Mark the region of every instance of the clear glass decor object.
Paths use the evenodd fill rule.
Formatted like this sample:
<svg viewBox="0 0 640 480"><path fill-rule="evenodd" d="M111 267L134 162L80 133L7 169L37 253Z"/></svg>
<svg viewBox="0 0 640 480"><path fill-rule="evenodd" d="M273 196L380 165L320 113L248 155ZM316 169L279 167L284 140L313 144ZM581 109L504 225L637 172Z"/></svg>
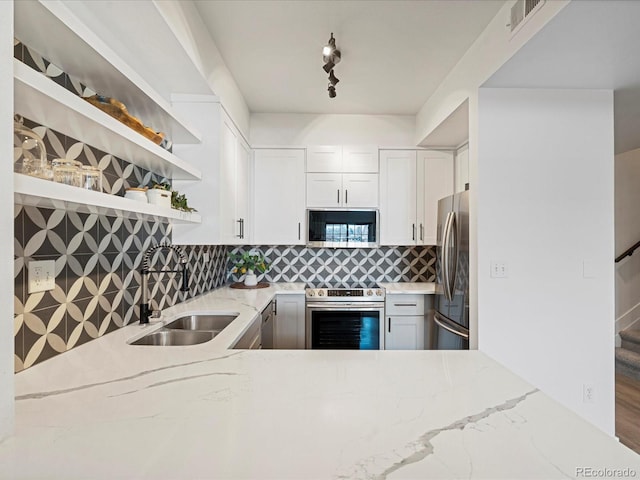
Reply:
<svg viewBox="0 0 640 480"><path fill-rule="evenodd" d="M91 166L81 166L81 184L82 188L93 191L102 192L102 171L100 168Z"/></svg>
<svg viewBox="0 0 640 480"><path fill-rule="evenodd" d="M64 159L56 159L52 161L53 167L53 179L55 182L78 187L82 187L82 165L79 161Z"/></svg>
<svg viewBox="0 0 640 480"><path fill-rule="evenodd" d="M46 148L43 139L30 129L24 125L24 119L18 115L14 115L14 172L20 173L50 180L52 179L52 172L51 167L47 160Z"/></svg>

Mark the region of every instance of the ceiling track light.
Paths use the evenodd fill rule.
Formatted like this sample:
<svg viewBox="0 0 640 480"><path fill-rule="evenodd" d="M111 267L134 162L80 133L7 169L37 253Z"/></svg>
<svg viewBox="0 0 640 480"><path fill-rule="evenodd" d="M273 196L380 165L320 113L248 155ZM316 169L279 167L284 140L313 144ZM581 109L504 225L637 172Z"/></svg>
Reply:
<svg viewBox="0 0 640 480"><path fill-rule="evenodd" d="M340 81L335 75L333 71L334 67L341 61L341 53L336 46L336 41L332 32L327 45L324 46L322 51L324 64L323 67L324 71L329 75L328 80L329 78L328 92L330 98L336 98L336 92L335 85Z"/></svg>

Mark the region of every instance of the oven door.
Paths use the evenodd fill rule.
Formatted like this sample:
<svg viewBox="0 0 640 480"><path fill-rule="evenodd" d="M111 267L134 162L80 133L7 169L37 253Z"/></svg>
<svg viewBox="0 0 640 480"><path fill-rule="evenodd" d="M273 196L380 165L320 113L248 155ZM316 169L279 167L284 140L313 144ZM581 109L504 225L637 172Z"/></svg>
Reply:
<svg viewBox="0 0 640 480"><path fill-rule="evenodd" d="M379 350L384 349L384 303L344 302L318 302L306 304L306 349L341 349L364 350Z"/></svg>

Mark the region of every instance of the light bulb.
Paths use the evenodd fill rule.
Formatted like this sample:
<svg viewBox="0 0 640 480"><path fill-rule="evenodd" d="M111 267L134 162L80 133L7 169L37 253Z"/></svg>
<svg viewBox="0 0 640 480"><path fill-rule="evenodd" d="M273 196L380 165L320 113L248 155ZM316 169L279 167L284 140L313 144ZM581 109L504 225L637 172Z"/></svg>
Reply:
<svg viewBox="0 0 640 480"><path fill-rule="evenodd" d="M324 45L322 52L323 56L328 56L331 54L333 50L331 46L327 45L325 47Z"/></svg>

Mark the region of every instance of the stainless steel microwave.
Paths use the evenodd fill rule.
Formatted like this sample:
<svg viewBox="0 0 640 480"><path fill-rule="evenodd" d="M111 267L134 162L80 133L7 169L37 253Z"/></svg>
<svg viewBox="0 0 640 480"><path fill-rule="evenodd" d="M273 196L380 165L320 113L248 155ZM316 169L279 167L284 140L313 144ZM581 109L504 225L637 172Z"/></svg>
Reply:
<svg viewBox="0 0 640 480"><path fill-rule="evenodd" d="M362 209L358 210L336 209L308 209L307 214L307 223L308 227L307 246L317 247L340 248L373 248L379 246L379 213L377 209Z"/></svg>

